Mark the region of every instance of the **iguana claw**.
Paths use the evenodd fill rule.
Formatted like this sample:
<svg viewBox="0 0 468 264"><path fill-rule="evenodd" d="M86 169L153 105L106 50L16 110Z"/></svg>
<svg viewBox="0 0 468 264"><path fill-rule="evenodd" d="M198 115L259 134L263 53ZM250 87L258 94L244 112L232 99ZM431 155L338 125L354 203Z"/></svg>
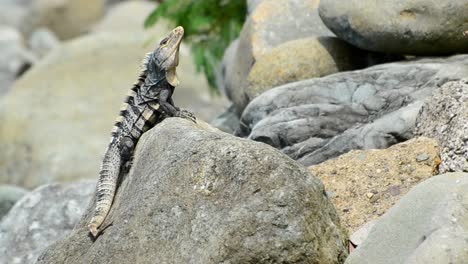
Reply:
<svg viewBox="0 0 468 264"><path fill-rule="evenodd" d="M181 111L180 109L176 115L176 117L184 118L189 120L193 122L196 122L196 118L194 114L191 112L187 110L183 109Z"/></svg>

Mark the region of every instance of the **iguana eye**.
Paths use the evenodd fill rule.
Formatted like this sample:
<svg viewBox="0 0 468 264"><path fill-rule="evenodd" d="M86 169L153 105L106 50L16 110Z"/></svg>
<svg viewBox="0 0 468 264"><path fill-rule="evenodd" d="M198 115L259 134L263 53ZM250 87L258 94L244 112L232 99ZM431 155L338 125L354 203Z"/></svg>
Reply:
<svg viewBox="0 0 468 264"><path fill-rule="evenodd" d="M160 45L166 45L168 40L167 36L166 39L165 37L162 41L161 39Z"/></svg>

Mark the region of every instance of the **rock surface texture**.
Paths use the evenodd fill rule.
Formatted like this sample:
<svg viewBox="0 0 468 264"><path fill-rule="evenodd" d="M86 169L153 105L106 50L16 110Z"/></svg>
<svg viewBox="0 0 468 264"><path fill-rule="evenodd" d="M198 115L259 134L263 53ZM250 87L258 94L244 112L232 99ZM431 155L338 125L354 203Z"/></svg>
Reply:
<svg viewBox="0 0 468 264"><path fill-rule="evenodd" d="M79 220L91 198L95 186L94 182L79 182L65 185L54 184L42 186L24 196L21 200L19 200L11 210L2 220L0 224L0 263L5 264L31 264L36 263L37 258L42 251L49 245L64 236L73 229L75 225Z"/></svg>
<svg viewBox="0 0 468 264"><path fill-rule="evenodd" d="M318 14L318 0L264 0L262 1L249 1L249 5L254 5L256 8L248 7L252 11L245 22L240 35L232 66L225 73L225 88L230 99L235 105L240 114L248 102L245 97L243 89L252 65L264 54L272 48L291 40L308 37L319 36L330 36L334 35L325 27Z"/></svg>
<svg viewBox="0 0 468 264"><path fill-rule="evenodd" d="M16 186L8 185L0 185L0 220L5 216L17 201L27 193L27 190Z"/></svg>
<svg viewBox="0 0 468 264"><path fill-rule="evenodd" d="M462 171L468 172L468 78L457 82L450 82L435 90L431 96L424 105L417 119L416 134L434 138L440 142L442 163L438 169L442 173L447 172Z"/></svg>
<svg viewBox="0 0 468 264"><path fill-rule="evenodd" d="M123 180L108 219L112 224L93 242L85 225L91 210L89 210L72 233L46 250L40 258L39 263L155 263L217 263L341 263L346 256L345 242L346 238L339 225L336 212L324 192L323 185L302 166L269 146L234 137L208 126L177 118L168 118L142 136L140 143L137 147L135 162L129 175Z"/></svg>
<svg viewBox="0 0 468 264"><path fill-rule="evenodd" d="M423 103L421 100L429 97L434 89L451 80L459 80L468 75L468 55L459 55L447 58L423 59L413 61L384 64L358 71L338 73L329 76L302 81L277 87L264 93L252 101L245 110L240 121L241 126L237 134L255 140L264 142L281 150L294 159L306 165L316 164L354 149L383 148L413 137L416 118Z"/></svg>
<svg viewBox="0 0 468 264"><path fill-rule="evenodd" d="M468 173L449 173L434 177L416 186L382 217L375 224L366 240L348 257L345 264L386 264L405 263L409 264L428 263L443 263L464 264L468 258L468 213L466 209L468 205Z"/></svg>
<svg viewBox="0 0 468 264"><path fill-rule="evenodd" d="M436 140L422 137L398 144L387 149L355 150L317 165L310 167L313 174L321 179L339 214L343 227L347 228L350 234L354 233L358 228L368 222L381 216L415 185L431 177L437 173L437 167L440 163L439 150Z"/></svg>
<svg viewBox="0 0 468 264"><path fill-rule="evenodd" d="M340 38L362 49L380 52L402 54L429 55L463 53L468 53L468 37L465 36L464 31L468 30L468 22L467 18L468 8L466 1L452 0L448 1L426 0L402 0L388 1L354 0L343 1L337 0L321 0L319 10L320 16L325 24Z"/></svg>
<svg viewBox="0 0 468 264"><path fill-rule="evenodd" d="M274 87L301 80L324 76L339 72L359 69L389 61L392 56L385 56L381 54L368 52L357 48L335 37L312 37L293 40L281 44L269 50L259 58L256 61L248 75L246 87L244 87L244 91L247 101L249 102L262 93Z"/></svg>

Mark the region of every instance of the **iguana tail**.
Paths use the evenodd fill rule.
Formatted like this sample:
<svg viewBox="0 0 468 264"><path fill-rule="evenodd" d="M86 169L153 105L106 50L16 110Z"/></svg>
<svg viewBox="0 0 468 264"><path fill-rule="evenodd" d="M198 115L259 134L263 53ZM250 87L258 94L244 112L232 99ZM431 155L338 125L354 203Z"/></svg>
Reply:
<svg viewBox="0 0 468 264"><path fill-rule="evenodd" d="M109 145L103 160L97 185L96 197L96 201L92 218L89 223L88 227L93 236L95 237L100 233L99 227L101 226L110 210L115 194L117 182L119 175L122 162L118 142L114 142Z"/></svg>

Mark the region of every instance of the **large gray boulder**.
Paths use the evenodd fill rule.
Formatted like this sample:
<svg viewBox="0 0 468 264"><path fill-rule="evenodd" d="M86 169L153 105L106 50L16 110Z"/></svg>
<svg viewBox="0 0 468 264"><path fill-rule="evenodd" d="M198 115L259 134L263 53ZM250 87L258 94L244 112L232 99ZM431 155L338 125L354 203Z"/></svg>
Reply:
<svg viewBox="0 0 468 264"><path fill-rule="evenodd" d="M202 124L197 125L187 120L170 117L143 135L137 147L135 160L132 170L124 179L118 191L107 222L112 223L96 240L92 239L86 226L91 210L89 209L71 234L47 249L39 259L39 263L171 263L341 263L347 255L345 244L346 237L342 230L335 210L326 196L321 182L304 167L267 145L237 138Z"/></svg>
<svg viewBox="0 0 468 264"><path fill-rule="evenodd" d="M449 173L434 177L416 186L385 214L379 219L371 230L367 238L346 260L345 264L385 264L404 263L408 264L431 263L442 263L465 264L468 259L468 213L466 209L468 205L468 173Z"/></svg>
<svg viewBox="0 0 468 264"><path fill-rule="evenodd" d="M468 55L461 55L448 58L426 59L378 65L364 70L339 73L321 78L312 79L281 86L268 91L253 100L244 111L237 134L254 140L261 141L280 149L291 157L307 165L316 164L354 149L383 148L412 137L416 118L423 103L422 99L429 97L434 89L448 81L461 79L468 75Z"/></svg>
<svg viewBox="0 0 468 264"><path fill-rule="evenodd" d="M0 224L0 263L9 264L24 264L35 263L40 253L49 245L64 236L71 231L83 213L94 191L95 183L89 181L69 184L65 185L53 184L42 186L24 196L21 200L19 200L6 216L2 220Z"/></svg>
<svg viewBox="0 0 468 264"><path fill-rule="evenodd" d="M441 150L441 158L442 162L439 167L439 172L460 171L468 172L468 79L464 79L456 82L450 82L437 89L435 89L431 97L427 100L417 118L416 134L422 135L434 138L440 142Z"/></svg>
<svg viewBox="0 0 468 264"><path fill-rule="evenodd" d="M468 52L468 38L464 33L468 28L468 22L466 18L468 13L468 6L466 1L454 0L441 1L435 0L403 0L385 1L363 0L321 0L319 8L319 14L326 26L340 38L360 48L373 51L401 54L412 54L427 55L464 53Z"/></svg>

